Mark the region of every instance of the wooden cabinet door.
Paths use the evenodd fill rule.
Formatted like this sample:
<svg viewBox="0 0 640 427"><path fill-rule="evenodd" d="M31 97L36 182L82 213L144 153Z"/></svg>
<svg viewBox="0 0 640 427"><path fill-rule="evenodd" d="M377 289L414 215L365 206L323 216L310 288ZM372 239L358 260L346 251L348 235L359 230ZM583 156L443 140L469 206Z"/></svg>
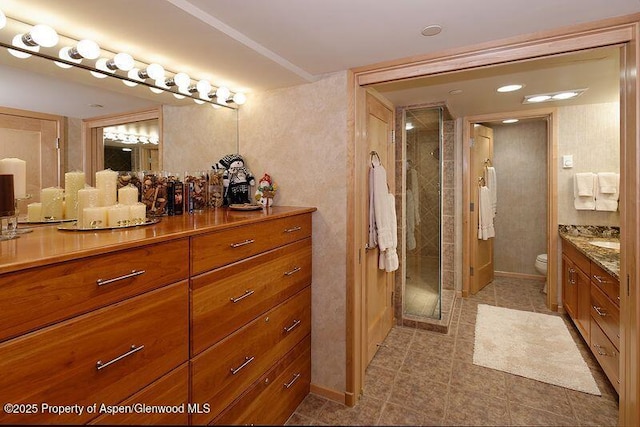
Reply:
<svg viewBox="0 0 640 427"><path fill-rule="evenodd" d="M591 301L591 283L588 275L578 268L575 268L575 274L574 274L577 290L577 317L575 318L575 322L586 342L589 342L590 333Z"/></svg>
<svg viewBox="0 0 640 427"><path fill-rule="evenodd" d="M577 284L576 279L578 270L573 263L564 253L562 256L562 266L563 270L562 281L562 294L563 306L571 318L575 320L578 314L577 309L578 299Z"/></svg>

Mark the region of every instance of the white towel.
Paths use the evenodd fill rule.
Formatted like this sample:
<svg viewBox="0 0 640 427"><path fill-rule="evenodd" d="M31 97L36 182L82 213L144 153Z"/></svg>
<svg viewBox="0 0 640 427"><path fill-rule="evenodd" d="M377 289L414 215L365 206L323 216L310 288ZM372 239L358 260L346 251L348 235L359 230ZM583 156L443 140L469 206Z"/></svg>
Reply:
<svg viewBox="0 0 640 427"><path fill-rule="evenodd" d="M590 173L576 173L574 176L574 208L577 210L593 210L596 208L595 203L595 190L596 174Z"/></svg>
<svg viewBox="0 0 640 427"><path fill-rule="evenodd" d="M619 174L610 172L604 173L597 173L597 183L598 193L607 194L614 194L618 193L619 179Z"/></svg>
<svg viewBox="0 0 640 427"><path fill-rule="evenodd" d="M369 241L376 241L380 252L379 259L379 269L385 269L388 273L395 270L399 267L399 262L396 249L397 247L397 220L395 206L395 199L394 195L389 193L387 182L387 177L385 168L375 159L372 163L370 174L370 210L370 226ZM371 223L375 223L375 233L371 233Z"/></svg>
<svg viewBox="0 0 640 427"><path fill-rule="evenodd" d="M479 187L478 198L478 239L487 240L490 238L495 237L495 231L493 221L494 216L492 207L490 190L485 186Z"/></svg>
<svg viewBox="0 0 640 427"><path fill-rule="evenodd" d="M386 198L387 202L386 207L386 214L384 214L390 222L391 226L391 232L392 240L385 250L380 252L379 261L379 269L383 269L387 272L393 272L399 268L399 259L397 253L397 221L395 205L395 196L389 192Z"/></svg>
<svg viewBox="0 0 640 427"><path fill-rule="evenodd" d="M602 211L617 211L618 207L619 191L619 174L613 173L599 173L597 176L597 190L595 200L595 210Z"/></svg>
<svg viewBox="0 0 640 427"><path fill-rule="evenodd" d="M486 167L487 174L486 178L487 186L490 191L492 211L494 216L497 214L497 183L496 172L494 167Z"/></svg>
<svg viewBox="0 0 640 427"><path fill-rule="evenodd" d="M590 172L586 173L576 173L574 177L574 197L595 197L595 175Z"/></svg>

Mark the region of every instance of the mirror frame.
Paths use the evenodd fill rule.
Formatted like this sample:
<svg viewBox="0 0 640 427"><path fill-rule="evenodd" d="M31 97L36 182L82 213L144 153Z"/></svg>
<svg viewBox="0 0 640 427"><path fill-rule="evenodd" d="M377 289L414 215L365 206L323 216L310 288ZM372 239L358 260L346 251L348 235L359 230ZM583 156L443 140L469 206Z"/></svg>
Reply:
<svg viewBox="0 0 640 427"><path fill-rule="evenodd" d="M95 185L95 172L104 169L104 151L102 133L101 129L105 127L119 125L128 123L156 119L158 120L159 140L158 148L159 150L159 170L162 170L163 162L163 131L162 106L153 108L118 114L85 119L82 122L82 141L84 153L83 160L83 168L87 177L87 181L92 185Z"/></svg>

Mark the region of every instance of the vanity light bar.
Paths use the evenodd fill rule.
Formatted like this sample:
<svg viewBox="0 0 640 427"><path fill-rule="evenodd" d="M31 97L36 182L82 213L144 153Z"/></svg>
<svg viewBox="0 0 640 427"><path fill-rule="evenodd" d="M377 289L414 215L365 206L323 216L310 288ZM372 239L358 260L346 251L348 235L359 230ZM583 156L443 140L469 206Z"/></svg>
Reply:
<svg viewBox="0 0 640 427"><path fill-rule="evenodd" d="M127 85L132 87L139 84L147 87L157 93L167 92L181 98L191 98L198 104L209 103L216 107L222 106L234 109L246 102L246 97L242 92L231 93L228 88L221 86L214 89L208 81L204 80L197 81L195 86L191 86L191 78L185 73L177 73L169 72L170 76L165 76L165 69L159 64L146 64L135 60L131 55L124 53L114 53L99 47L95 42L88 40L77 41L67 37L63 37L71 42L69 47L62 47L57 55L50 54L40 51L40 47L55 47L57 43L47 42L41 45L37 43L41 27L47 27L48 40L57 39L52 35L57 33L51 27L39 25L32 25L7 17L7 21L16 24L13 26L27 26L32 30L18 33L10 42L0 39L0 46L7 48L15 56L22 58L27 58L32 55L53 61L62 68L76 67L90 71L95 77L102 78L109 76L120 79ZM96 60L94 66L81 63L83 59ZM109 59L101 57L100 52L108 54ZM136 62L142 65L136 69ZM5 16L0 9L0 16ZM37 35L33 37L34 30ZM121 71L124 75L117 73Z"/></svg>

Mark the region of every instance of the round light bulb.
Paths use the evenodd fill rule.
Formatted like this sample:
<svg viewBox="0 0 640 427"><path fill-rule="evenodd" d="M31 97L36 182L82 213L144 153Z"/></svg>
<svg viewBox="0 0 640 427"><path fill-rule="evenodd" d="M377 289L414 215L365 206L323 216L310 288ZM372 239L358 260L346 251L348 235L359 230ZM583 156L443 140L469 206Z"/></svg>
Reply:
<svg viewBox="0 0 640 427"><path fill-rule="evenodd" d="M230 90L226 87L222 86L216 89L216 95L218 102L225 101L227 100L230 95Z"/></svg>
<svg viewBox="0 0 640 427"><path fill-rule="evenodd" d="M220 105L213 103L211 104L210 104L214 109L218 109L223 108Z"/></svg>
<svg viewBox="0 0 640 427"><path fill-rule="evenodd" d="M39 52L39 45L33 46L27 46L23 41L23 34L17 34L12 40L12 46L19 47L26 50L34 52ZM20 51L17 51L12 49L8 49L8 52L15 57L23 59L27 58L31 56L31 54Z"/></svg>
<svg viewBox="0 0 640 427"><path fill-rule="evenodd" d="M153 63L146 67L146 72L149 77L150 78L154 80L159 80L164 78L165 72L164 68L160 65L156 63Z"/></svg>
<svg viewBox="0 0 640 427"><path fill-rule="evenodd" d="M119 53L114 56L113 61L116 67L121 70L125 71L129 71L134 68L135 62L132 56L126 53Z"/></svg>
<svg viewBox="0 0 640 427"><path fill-rule="evenodd" d="M140 77L139 79L138 74L139 69L133 68L127 72L127 77L132 80L135 80L140 81ZM128 85L126 86L132 87L137 86L138 83L134 82L136 81L123 80L122 79L123 84Z"/></svg>
<svg viewBox="0 0 640 427"><path fill-rule="evenodd" d="M195 98L193 99L196 104L200 104L201 105L205 103L206 102L200 99Z"/></svg>
<svg viewBox="0 0 640 427"><path fill-rule="evenodd" d="M75 63L79 63L82 61L79 59L75 59L70 57L69 51L72 49L69 47L62 47L59 51L58 57L66 61ZM53 62L58 66L62 68L70 68L73 66L72 65L65 63L57 61Z"/></svg>
<svg viewBox="0 0 640 427"><path fill-rule="evenodd" d="M173 93L173 96L178 99L184 99L185 97L184 95L177 93Z"/></svg>
<svg viewBox="0 0 640 427"><path fill-rule="evenodd" d="M106 58L99 58L96 62L95 68L102 71L109 73L113 73L116 71L111 69L110 69L107 64L108 64L109 60ZM96 73L99 74L101 73Z"/></svg>
<svg viewBox="0 0 640 427"><path fill-rule="evenodd" d="M46 25L40 24L35 25L29 33L32 40L39 45L45 47L53 47L58 43L59 39L58 35L54 29Z"/></svg>
<svg viewBox="0 0 640 427"><path fill-rule="evenodd" d="M174 81L177 86L182 87L188 87L190 83L190 78L188 74L180 72L176 74L173 78Z"/></svg>
<svg viewBox="0 0 640 427"><path fill-rule="evenodd" d="M234 102L238 105L243 105L246 101L246 96L244 93L240 92L237 93L233 95L233 102Z"/></svg>
<svg viewBox="0 0 640 427"><path fill-rule="evenodd" d="M85 39L78 42L75 48L78 54L87 59L97 59L100 54L100 47L94 41Z"/></svg>
<svg viewBox="0 0 640 427"><path fill-rule="evenodd" d="M0 29L4 28L6 26L7 20L6 15L0 9Z"/></svg>
<svg viewBox="0 0 640 427"><path fill-rule="evenodd" d="M205 80L201 80L197 82L196 87L197 91L199 92L201 96L205 96L206 95L211 91L212 87L209 81Z"/></svg>

